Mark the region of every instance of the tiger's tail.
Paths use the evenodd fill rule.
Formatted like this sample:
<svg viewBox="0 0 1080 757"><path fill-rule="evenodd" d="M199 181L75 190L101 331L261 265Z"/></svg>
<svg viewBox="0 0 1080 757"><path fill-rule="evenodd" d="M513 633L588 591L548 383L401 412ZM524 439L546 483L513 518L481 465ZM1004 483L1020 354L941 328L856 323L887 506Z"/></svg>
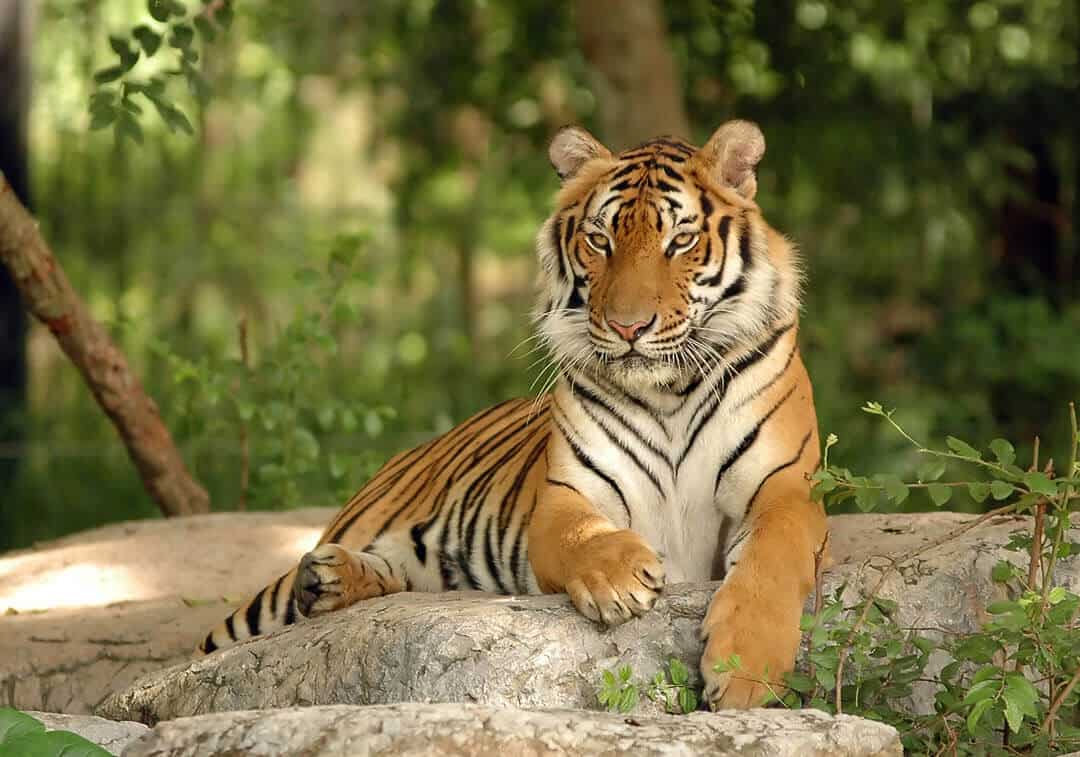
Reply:
<svg viewBox="0 0 1080 757"><path fill-rule="evenodd" d="M256 636L274 631L292 624L302 617L298 609L292 590L298 567L294 568L261 590L207 634L198 647L198 652L205 655Z"/></svg>

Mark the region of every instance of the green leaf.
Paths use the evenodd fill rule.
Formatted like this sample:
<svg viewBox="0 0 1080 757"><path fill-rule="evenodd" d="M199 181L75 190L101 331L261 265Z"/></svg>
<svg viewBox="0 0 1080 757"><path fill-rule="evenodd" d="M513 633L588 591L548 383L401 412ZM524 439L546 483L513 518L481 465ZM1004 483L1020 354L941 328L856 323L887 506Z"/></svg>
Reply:
<svg viewBox="0 0 1080 757"><path fill-rule="evenodd" d="M879 490L868 486L857 488L855 492L855 501L860 510L864 512L868 512L876 508L879 496Z"/></svg>
<svg viewBox="0 0 1080 757"><path fill-rule="evenodd" d="M17 755L23 757L111 757L111 753L75 733L61 730L57 731L30 733L3 743L0 752L5 755Z"/></svg>
<svg viewBox="0 0 1080 757"><path fill-rule="evenodd" d="M629 682L632 676L632 669L628 666L621 666L618 670L619 679L624 682Z"/></svg>
<svg viewBox="0 0 1080 757"><path fill-rule="evenodd" d="M1014 486L1006 481L996 480L991 482L990 489L992 497L996 500L999 501L1006 499L1014 493Z"/></svg>
<svg viewBox="0 0 1080 757"><path fill-rule="evenodd" d="M680 708L684 714L688 714L697 710L698 706L698 701L697 696L693 689L685 687L679 691L678 699Z"/></svg>
<svg viewBox="0 0 1080 757"><path fill-rule="evenodd" d="M154 102L159 113L171 131L183 131L189 135L194 134L194 130L186 116L180 109L173 106L161 103L155 100Z"/></svg>
<svg viewBox="0 0 1080 757"><path fill-rule="evenodd" d="M130 112L122 111L119 115L116 132L118 139L130 139L136 143L142 145L144 140L142 129Z"/></svg>
<svg viewBox="0 0 1080 757"><path fill-rule="evenodd" d="M883 487L886 497L897 505L902 504L907 498L909 494L909 487L897 476L892 474L877 475L875 478Z"/></svg>
<svg viewBox="0 0 1080 757"><path fill-rule="evenodd" d="M996 438L989 445L997 460L1004 465L1011 465L1015 460L1015 451L1013 445L1005 439Z"/></svg>
<svg viewBox="0 0 1080 757"><path fill-rule="evenodd" d="M172 27L172 33L169 39L169 43L172 47L185 50L192 44L194 37L194 29L186 24L178 24Z"/></svg>
<svg viewBox="0 0 1080 757"><path fill-rule="evenodd" d="M33 717L12 708L0 708L0 744L25 735L44 731L44 725Z"/></svg>
<svg viewBox="0 0 1080 757"><path fill-rule="evenodd" d="M669 663L669 667L671 682L676 685L686 685L689 679L689 671L685 664L680 659L672 658Z"/></svg>
<svg viewBox="0 0 1080 757"><path fill-rule="evenodd" d="M785 680L788 687L800 693L807 694L811 693L815 687L815 681L803 673L794 672L787 675Z"/></svg>
<svg viewBox="0 0 1080 757"><path fill-rule="evenodd" d="M995 679L990 679L979 682L972 686L962 702L966 707L995 696L1000 687L1000 683Z"/></svg>
<svg viewBox="0 0 1080 757"><path fill-rule="evenodd" d="M1057 488L1054 482L1049 479L1045 473L1034 471L1024 474L1023 483L1034 493L1041 494L1047 496L1055 496L1057 493Z"/></svg>
<svg viewBox="0 0 1080 757"><path fill-rule="evenodd" d="M948 436L946 439L947 446L955 453L968 458L976 459L981 459L981 453L969 444L956 437Z"/></svg>
<svg viewBox="0 0 1080 757"><path fill-rule="evenodd" d="M1005 715L1010 730L1014 733L1018 733L1023 720L1023 715L1016 701L1010 697L1007 690L1004 695L1005 703Z"/></svg>
<svg viewBox="0 0 1080 757"><path fill-rule="evenodd" d="M636 687L630 686L623 690L619 706L619 710L624 713L629 713L635 708L638 703L639 697L639 693Z"/></svg>
<svg viewBox="0 0 1080 757"><path fill-rule="evenodd" d="M120 64L108 67L96 71L93 75L93 79L97 84L102 84L114 81L118 79L124 74L125 70Z"/></svg>
<svg viewBox="0 0 1080 757"><path fill-rule="evenodd" d="M919 468L917 474L920 481L925 482L937 481L946 472L946 464L944 460L940 459L932 459L922 464Z"/></svg>
<svg viewBox="0 0 1080 757"><path fill-rule="evenodd" d="M997 615L1022 610L1023 606L1018 602L1014 600L1002 600L989 603L986 607L986 612Z"/></svg>
<svg viewBox="0 0 1080 757"><path fill-rule="evenodd" d="M986 711L993 703L993 699L984 699L975 704L968 716L966 722L968 731L970 735L974 736L976 728L980 719Z"/></svg>
<svg viewBox="0 0 1080 757"><path fill-rule="evenodd" d="M171 4L170 0L148 0L147 6L149 13L154 20L161 22L167 21L170 15L171 9Z"/></svg>
<svg viewBox="0 0 1080 757"><path fill-rule="evenodd" d="M938 483L928 485L927 490L930 497L935 504L940 507L947 503L950 499L952 495L952 487Z"/></svg>
<svg viewBox="0 0 1080 757"><path fill-rule="evenodd" d="M138 25L132 31L132 35L140 45L147 58L152 57L161 46L162 36L145 25Z"/></svg>
<svg viewBox="0 0 1080 757"><path fill-rule="evenodd" d="M112 106L108 106L96 109L92 113L89 129L93 130L100 130L110 125L116 120L117 114L116 108Z"/></svg>
<svg viewBox="0 0 1080 757"><path fill-rule="evenodd" d="M998 583L1003 583L1011 579L1013 575L1013 565L1007 561L1002 560L995 564L992 569L991 576L992 580Z"/></svg>
<svg viewBox="0 0 1080 757"><path fill-rule="evenodd" d="M990 484L985 482L972 482L968 484L968 490L970 495L975 502L980 503L984 502L989 497L991 489Z"/></svg>

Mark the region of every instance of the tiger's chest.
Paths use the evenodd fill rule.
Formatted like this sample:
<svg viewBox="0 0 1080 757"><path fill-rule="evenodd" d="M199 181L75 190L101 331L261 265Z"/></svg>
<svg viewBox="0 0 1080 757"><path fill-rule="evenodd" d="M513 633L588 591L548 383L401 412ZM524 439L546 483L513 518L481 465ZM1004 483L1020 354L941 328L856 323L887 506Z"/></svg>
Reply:
<svg viewBox="0 0 1080 757"><path fill-rule="evenodd" d="M567 444L557 444L551 459L559 477L575 486L616 526L632 529L646 539L663 559L670 582L710 580L719 576L726 547L741 526L764 469L770 464L772 441L761 431L760 420L751 409L741 409L736 395L715 403L707 397L689 399L669 415L647 412L567 391L558 400L565 421Z"/></svg>

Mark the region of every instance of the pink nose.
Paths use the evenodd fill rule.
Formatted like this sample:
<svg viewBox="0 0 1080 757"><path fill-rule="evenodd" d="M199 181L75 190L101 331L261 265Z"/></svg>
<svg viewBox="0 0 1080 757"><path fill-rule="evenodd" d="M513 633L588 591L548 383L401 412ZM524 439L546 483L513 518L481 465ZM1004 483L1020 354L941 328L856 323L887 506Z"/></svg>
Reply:
<svg viewBox="0 0 1080 757"><path fill-rule="evenodd" d="M609 326L628 342L632 342L638 338L652 323L652 318L648 321L641 320L628 325L620 323L610 318L607 322Z"/></svg>

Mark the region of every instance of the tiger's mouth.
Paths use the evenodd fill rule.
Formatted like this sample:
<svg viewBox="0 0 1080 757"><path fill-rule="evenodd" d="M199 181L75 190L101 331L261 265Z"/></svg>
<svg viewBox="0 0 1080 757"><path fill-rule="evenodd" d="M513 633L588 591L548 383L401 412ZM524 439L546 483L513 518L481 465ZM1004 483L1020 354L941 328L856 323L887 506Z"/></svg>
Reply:
<svg viewBox="0 0 1080 757"><path fill-rule="evenodd" d="M618 357L601 356L597 363L597 369L615 382L629 388L662 388L679 382L685 378L684 372L669 360L663 358L646 356L633 348Z"/></svg>

